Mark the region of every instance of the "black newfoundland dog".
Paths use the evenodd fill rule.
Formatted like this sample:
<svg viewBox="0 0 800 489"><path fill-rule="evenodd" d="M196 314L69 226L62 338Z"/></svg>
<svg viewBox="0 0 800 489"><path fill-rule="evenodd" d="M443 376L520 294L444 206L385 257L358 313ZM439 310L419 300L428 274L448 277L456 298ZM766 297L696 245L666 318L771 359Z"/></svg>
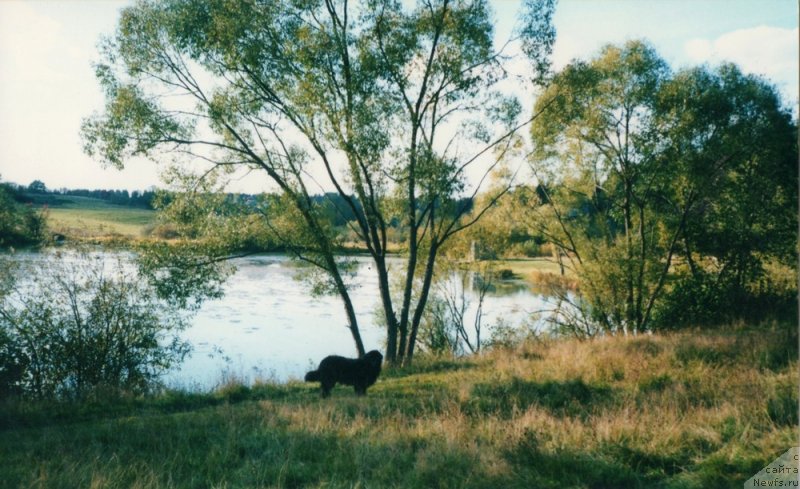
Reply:
<svg viewBox="0 0 800 489"><path fill-rule="evenodd" d="M321 382L321 393L323 398L328 397L332 388L338 383L354 386L355 392L358 396L366 395L367 388L375 383L380 373L383 356L378 350L372 350L359 359L354 359L333 355L324 358L320 363L318 369L307 373L305 377L305 382Z"/></svg>

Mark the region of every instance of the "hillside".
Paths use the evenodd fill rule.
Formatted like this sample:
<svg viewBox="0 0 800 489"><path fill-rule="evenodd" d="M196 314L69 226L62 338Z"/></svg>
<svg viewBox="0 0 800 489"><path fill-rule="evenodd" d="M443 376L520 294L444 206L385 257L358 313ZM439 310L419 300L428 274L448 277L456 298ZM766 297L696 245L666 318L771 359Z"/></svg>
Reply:
<svg viewBox="0 0 800 489"><path fill-rule="evenodd" d="M47 404L18 406L10 402L0 406L0 469L7 487L348 487L659 488L734 488L797 442L797 337L795 325L729 329L724 332L605 338L591 341L539 340L510 351L498 351L459 360L422 358L411 369L386 371L365 398L356 398L348 388L337 387L330 399L320 400L314 383L260 384L249 388L231 382L209 395L170 391L152 399L133 399L110 404Z"/></svg>
<svg viewBox="0 0 800 489"><path fill-rule="evenodd" d="M28 193L26 197L31 197L35 206L47 208L47 218L48 226L52 232L75 238L92 238L113 237L136 238L141 237L147 228L155 222L155 212L148 209L116 205L100 199L86 197L62 195L52 195L34 196Z"/></svg>

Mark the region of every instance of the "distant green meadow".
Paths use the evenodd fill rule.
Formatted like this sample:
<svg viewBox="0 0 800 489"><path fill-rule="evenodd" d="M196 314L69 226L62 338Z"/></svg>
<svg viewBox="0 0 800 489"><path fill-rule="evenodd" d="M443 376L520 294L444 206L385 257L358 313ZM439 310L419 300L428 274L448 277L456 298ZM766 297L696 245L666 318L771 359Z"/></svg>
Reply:
<svg viewBox="0 0 800 489"><path fill-rule="evenodd" d="M113 237L138 238L144 236L148 228L154 225L156 213L152 210L115 205L101 200L86 197L68 196L59 196L46 206L48 224L52 232L72 237L81 238Z"/></svg>

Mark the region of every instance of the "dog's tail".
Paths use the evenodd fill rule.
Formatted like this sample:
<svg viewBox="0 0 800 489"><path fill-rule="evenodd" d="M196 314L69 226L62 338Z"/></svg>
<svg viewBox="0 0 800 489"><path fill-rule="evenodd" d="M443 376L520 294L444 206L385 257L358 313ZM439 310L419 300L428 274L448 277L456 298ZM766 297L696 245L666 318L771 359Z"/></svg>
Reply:
<svg viewBox="0 0 800 489"><path fill-rule="evenodd" d="M313 370L315 371L311 371L306 374L304 380L307 382L312 382L319 381L320 379L320 375L319 370Z"/></svg>

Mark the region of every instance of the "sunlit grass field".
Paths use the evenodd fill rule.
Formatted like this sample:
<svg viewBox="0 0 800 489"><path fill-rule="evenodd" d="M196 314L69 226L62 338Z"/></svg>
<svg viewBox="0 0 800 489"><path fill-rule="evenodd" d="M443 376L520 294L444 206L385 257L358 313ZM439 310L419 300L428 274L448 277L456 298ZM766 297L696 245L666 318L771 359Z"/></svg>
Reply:
<svg viewBox="0 0 800 489"><path fill-rule="evenodd" d="M116 236L128 238L137 238L142 236L146 228L155 221L155 212L151 210L114 205L97 199L73 196L59 196L57 205L47 207L48 225L52 232L72 237L83 238Z"/></svg>
<svg viewBox="0 0 800 489"><path fill-rule="evenodd" d="M350 388L336 387L331 399L320 399L314 383L258 384L250 388L230 382L209 395L170 391L152 398L82 404L18 404L10 402L0 405L0 471L3 487L216 488L302 487L373 488L735 488L798 442L798 373L796 325L753 328L742 326L718 332L605 338L590 341L536 340L512 350L501 350L463 359L419 357L412 368L386 371L365 398L356 398Z"/></svg>

